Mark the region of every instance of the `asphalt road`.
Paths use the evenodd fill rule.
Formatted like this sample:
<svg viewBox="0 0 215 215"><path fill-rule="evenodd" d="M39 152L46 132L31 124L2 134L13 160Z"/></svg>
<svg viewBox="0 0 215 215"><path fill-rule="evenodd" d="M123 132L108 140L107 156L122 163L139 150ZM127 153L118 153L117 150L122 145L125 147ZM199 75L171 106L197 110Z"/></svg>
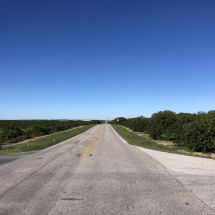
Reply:
<svg viewBox="0 0 215 215"><path fill-rule="evenodd" d="M215 212L199 198L172 176L163 165L147 154L136 147L130 145L121 140L113 130L110 125L104 125L103 130L101 125L97 125L84 133L53 147L22 158L0 167L0 214L36 214L50 214L54 215L59 214L115 214L166 214L164 215L172 214L215 214Z"/></svg>
<svg viewBox="0 0 215 215"><path fill-rule="evenodd" d="M31 152L19 153L15 154L7 155L0 156L0 166L2 166L8 163L12 162L16 160L32 154L37 152L38 151L33 151Z"/></svg>

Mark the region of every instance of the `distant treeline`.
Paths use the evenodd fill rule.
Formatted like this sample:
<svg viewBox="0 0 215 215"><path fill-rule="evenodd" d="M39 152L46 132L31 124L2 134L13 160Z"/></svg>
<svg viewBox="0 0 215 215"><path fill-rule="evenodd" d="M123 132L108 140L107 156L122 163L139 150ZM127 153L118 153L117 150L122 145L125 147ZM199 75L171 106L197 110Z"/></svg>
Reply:
<svg viewBox="0 0 215 215"><path fill-rule="evenodd" d="M134 118L127 119L123 117L117 118L110 122L110 123L122 125L131 129L136 132L143 132L151 135L151 139L170 140L179 145L184 145L194 151L203 152L215 152L215 110L209 111L207 113L203 112L198 112L197 114L185 113L177 113L167 110L165 111L161 111L152 115L151 118L146 118L142 116Z"/></svg>
<svg viewBox="0 0 215 215"><path fill-rule="evenodd" d="M83 125L94 124L99 124L102 122L99 120L84 121L80 120L75 121L73 120L64 121L54 120L0 120L0 144L7 143L16 142L21 141L25 139L29 139L34 137L37 136L47 135L53 133L66 130Z"/></svg>

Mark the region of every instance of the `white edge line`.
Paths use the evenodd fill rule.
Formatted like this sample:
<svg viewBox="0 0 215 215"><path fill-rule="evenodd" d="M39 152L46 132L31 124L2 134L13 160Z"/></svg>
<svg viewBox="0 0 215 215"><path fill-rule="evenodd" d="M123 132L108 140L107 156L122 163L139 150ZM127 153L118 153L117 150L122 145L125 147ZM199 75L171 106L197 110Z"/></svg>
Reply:
<svg viewBox="0 0 215 215"><path fill-rule="evenodd" d="M45 151L46 150L54 147L66 142L67 141L68 141L88 131L89 131L97 125L94 126L91 128L87 130L86 131L79 134L75 136L64 141L50 147L46 148L42 150L39 151Z"/></svg>
<svg viewBox="0 0 215 215"><path fill-rule="evenodd" d="M113 130L120 139L125 143L131 145L126 141L113 129L112 125L110 125Z"/></svg>

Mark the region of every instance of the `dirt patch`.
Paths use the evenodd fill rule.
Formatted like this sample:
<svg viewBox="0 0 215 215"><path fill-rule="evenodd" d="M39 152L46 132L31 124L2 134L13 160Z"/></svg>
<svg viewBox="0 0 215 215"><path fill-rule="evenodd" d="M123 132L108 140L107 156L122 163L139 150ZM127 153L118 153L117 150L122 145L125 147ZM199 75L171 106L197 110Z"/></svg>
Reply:
<svg viewBox="0 0 215 215"><path fill-rule="evenodd" d="M177 150L177 151L182 153L195 155L199 156L208 157L215 157L215 154L213 153L209 153L195 152L190 152L183 150Z"/></svg>
<svg viewBox="0 0 215 215"><path fill-rule="evenodd" d="M190 154L190 152L183 150L176 150L179 152L183 153Z"/></svg>
<svg viewBox="0 0 215 215"><path fill-rule="evenodd" d="M213 153L207 153L197 152L193 152L193 155L196 155L208 157L208 156L211 157L215 157L215 154Z"/></svg>
<svg viewBox="0 0 215 215"><path fill-rule="evenodd" d="M80 126L78 127L77 127L70 129L54 133L47 135L40 136L31 138L32 139L27 139L20 142L15 143L7 144L2 145L2 147L14 145L26 143L30 141L34 141L41 138L53 135L60 133L66 132L67 131L74 130L74 129L83 127L84 126Z"/></svg>
<svg viewBox="0 0 215 215"><path fill-rule="evenodd" d="M159 144L166 146L176 145L171 141L168 141L156 140L152 140Z"/></svg>

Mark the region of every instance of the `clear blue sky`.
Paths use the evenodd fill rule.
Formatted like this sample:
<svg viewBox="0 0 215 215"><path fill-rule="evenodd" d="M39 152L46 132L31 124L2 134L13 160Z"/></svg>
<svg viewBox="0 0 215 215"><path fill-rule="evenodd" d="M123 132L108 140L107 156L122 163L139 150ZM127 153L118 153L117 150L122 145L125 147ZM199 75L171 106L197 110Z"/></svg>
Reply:
<svg viewBox="0 0 215 215"><path fill-rule="evenodd" d="M107 0L76 0L72 1L68 0L59 1L53 0L1 0L0 5L0 86L0 119L107 119L111 119L122 116L128 118L142 115L149 118L154 112L168 110L193 113L215 109L215 0L182 0L178 1L174 0Z"/></svg>

